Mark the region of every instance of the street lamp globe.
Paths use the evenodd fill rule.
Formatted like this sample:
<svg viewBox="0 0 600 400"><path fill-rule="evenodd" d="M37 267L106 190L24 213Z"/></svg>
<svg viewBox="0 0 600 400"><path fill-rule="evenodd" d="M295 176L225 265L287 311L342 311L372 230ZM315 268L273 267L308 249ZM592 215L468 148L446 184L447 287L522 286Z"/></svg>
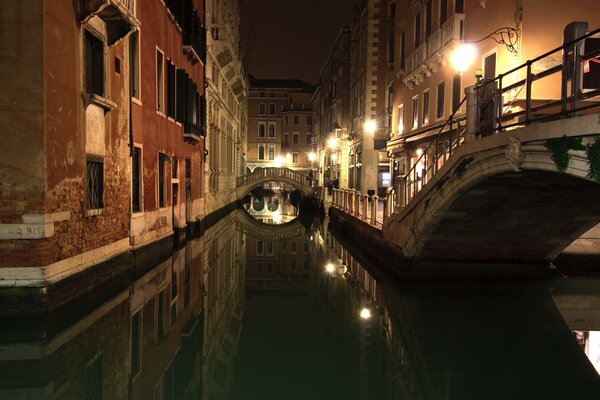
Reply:
<svg viewBox="0 0 600 400"><path fill-rule="evenodd" d="M377 129L377 124L375 120L369 119L371 120L367 120L364 124L364 131L370 134L373 134Z"/></svg>
<svg viewBox="0 0 600 400"><path fill-rule="evenodd" d="M476 57L476 49L474 45L469 43L463 43L456 48L450 56L450 61L452 66L457 73L462 75L472 64Z"/></svg>
<svg viewBox="0 0 600 400"><path fill-rule="evenodd" d="M327 144L330 149L335 150L339 145L339 141L337 138L333 137L332 137L328 139Z"/></svg>
<svg viewBox="0 0 600 400"><path fill-rule="evenodd" d="M308 155L308 158L310 162L314 162L316 159L316 154L314 152L310 152Z"/></svg>
<svg viewBox="0 0 600 400"><path fill-rule="evenodd" d="M334 274L335 270L335 268L333 264L332 263L328 263L327 265L326 263L325 270L330 274Z"/></svg>

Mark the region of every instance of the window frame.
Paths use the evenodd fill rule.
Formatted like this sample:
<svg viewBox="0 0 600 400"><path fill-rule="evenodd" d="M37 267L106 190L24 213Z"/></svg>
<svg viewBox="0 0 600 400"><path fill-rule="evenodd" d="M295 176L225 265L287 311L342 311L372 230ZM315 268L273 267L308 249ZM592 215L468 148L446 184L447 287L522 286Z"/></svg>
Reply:
<svg viewBox="0 0 600 400"><path fill-rule="evenodd" d="M156 101L155 103L156 111L162 114L166 113L165 112L165 103L164 99L165 95L165 89L164 85L165 77L165 60L164 52L157 47L156 46L155 69L156 69L155 82L156 89L155 91ZM160 56L160 62L158 61Z"/></svg>

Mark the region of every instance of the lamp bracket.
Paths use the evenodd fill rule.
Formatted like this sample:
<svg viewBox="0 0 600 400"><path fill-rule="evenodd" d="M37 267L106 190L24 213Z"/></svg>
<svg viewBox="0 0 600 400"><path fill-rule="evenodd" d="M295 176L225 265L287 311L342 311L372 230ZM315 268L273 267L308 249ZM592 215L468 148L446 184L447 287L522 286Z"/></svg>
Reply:
<svg viewBox="0 0 600 400"><path fill-rule="evenodd" d="M517 48L520 36L520 30L517 28L507 27L503 27L494 31L488 35L478 40L469 42L467 43L478 43L483 41L487 39L493 39L497 44L505 45L508 51L515 55L518 55L518 50Z"/></svg>

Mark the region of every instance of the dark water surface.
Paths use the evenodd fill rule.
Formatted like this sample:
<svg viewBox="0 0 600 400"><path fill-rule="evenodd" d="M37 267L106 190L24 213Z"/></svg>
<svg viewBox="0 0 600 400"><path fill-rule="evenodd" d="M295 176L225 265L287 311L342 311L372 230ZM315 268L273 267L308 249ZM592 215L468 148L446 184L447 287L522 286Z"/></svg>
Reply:
<svg viewBox="0 0 600 400"><path fill-rule="evenodd" d="M403 282L363 260L355 258L356 253L343 247L319 220L304 225L286 216L295 213L270 199L232 213L116 295L77 320L44 337L0 342L0 399L213 399L217 400L322 399L600 399L600 324L600 279L563 279L554 281L490 283L437 281ZM265 225L251 217L257 211ZM12 328L3 322L2 329L6 334Z"/></svg>

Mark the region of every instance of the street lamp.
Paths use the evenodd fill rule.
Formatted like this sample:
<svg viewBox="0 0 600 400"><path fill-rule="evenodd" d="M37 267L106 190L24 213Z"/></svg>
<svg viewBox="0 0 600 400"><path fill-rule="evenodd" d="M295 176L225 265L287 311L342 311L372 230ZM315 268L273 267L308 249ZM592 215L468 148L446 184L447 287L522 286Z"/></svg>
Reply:
<svg viewBox="0 0 600 400"><path fill-rule="evenodd" d="M375 133L375 132L377 129L377 124L375 120L371 119L370 119L365 122L363 127L365 132L371 134Z"/></svg>
<svg viewBox="0 0 600 400"><path fill-rule="evenodd" d="M339 141L336 137L332 137L328 139L327 144L330 149L333 150L337 149L337 148L339 145Z"/></svg>
<svg viewBox="0 0 600 400"><path fill-rule="evenodd" d="M454 51L450 56L450 63L458 74L462 74L468 69L475 59L476 55L476 50L474 44L488 39L492 39L497 43L505 46L508 51L514 55L517 56L519 52L518 47L520 32L518 28L507 27L503 27L498 29L478 40L472 41L463 41Z"/></svg>
<svg viewBox="0 0 600 400"><path fill-rule="evenodd" d="M308 155L308 158L310 162L314 162L316 159L316 154L314 152L310 152Z"/></svg>

